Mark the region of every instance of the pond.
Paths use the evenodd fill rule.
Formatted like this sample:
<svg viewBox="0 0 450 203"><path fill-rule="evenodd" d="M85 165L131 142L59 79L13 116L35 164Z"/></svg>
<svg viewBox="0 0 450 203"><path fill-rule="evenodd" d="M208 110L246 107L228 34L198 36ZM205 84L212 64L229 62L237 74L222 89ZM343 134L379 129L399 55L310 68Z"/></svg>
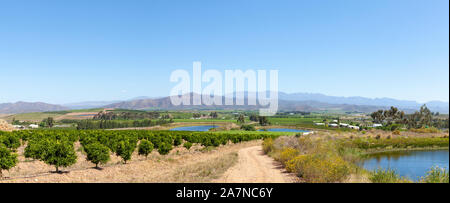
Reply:
<svg viewBox="0 0 450 203"><path fill-rule="evenodd" d="M360 164L366 169L371 170L375 170L379 168L396 170L399 175L406 177L412 180L417 181L427 173L433 166L437 166L443 168L449 169L449 150L432 150L428 151L407 151L387 152L372 154Z"/></svg>
<svg viewBox="0 0 450 203"><path fill-rule="evenodd" d="M304 133L309 132L311 131L303 130L294 129L282 128L269 128L267 129L266 130L266 131L275 132L300 132ZM263 129L259 129L261 130L257 130L260 131L264 131Z"/></svg>
<svg viewBox="0 0 450 203"><path fill-rule="evenodd" d="M209 131L209 129L218 127L219 126L209 125L205 125L201 126L188 126L173 128L169 130L171 131Z"/></svg>

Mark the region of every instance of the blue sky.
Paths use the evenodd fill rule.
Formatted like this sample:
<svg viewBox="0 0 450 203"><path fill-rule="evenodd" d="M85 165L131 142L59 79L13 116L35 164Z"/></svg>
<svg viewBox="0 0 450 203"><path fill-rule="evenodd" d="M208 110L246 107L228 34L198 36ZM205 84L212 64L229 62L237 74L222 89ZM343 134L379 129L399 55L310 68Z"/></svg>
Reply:
<svg viewBox="0 0 450 203"><path fill-rule="evenodd" d="M0 102L31 101L41 101L53 103L65 103L81 101L127 99L139 96L166 96L175 84L169 82L170 72L176 69L192 70L192 61L201 61L204 69L279 69L279 91L320 93L336 96L388 97L423 102L433 100L449 101L449 0L303 0L287 1L244 0L229 1L139 0L122 1L114 0L76 0L70 1L24 0L0 0Z"/></svg>

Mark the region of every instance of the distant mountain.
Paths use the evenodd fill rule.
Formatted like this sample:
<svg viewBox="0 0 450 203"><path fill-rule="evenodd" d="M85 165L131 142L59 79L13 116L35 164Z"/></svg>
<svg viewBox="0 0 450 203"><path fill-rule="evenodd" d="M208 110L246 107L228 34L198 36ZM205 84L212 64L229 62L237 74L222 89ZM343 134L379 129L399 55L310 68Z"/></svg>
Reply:
<svg viewBox="0 0 450 203"><path fill-rule="evenodd" d="M58 111L67 110L69 109L60 105L57 105L40 102L18 102L14 103L1 103L0 106L0 113L7 114L25 113L34 112Z"/></svg>
<svg viewBox="0 0 450 203"><path fill-rule="evenodd" d="M257 110L265 107L258 105L247 105L247 95L245 98L245 105L215 105L209 106L203 105L184 105L176 106L171 103L170 97L166 97L155 99L142 99L130 101L126 101L108 105L104 106L104 108L119 108L123 109L146 110L150 109L167 110L193 109L210 110L215 110L219 109L224 110ZM379 109L385 109L388 107L380 106L359 105L343 104L331 104L322 102L314 101L297 101L279 100L278 103L279 110L288 111L315 111L332 110L354 112L371 112L375 111ZM191 104L193 100L193 93L191 93ZM224 97L222 97L222 103L224 104Z"/></svg>
<svg viewBox="0 0 450 203"><path fill-rule="evenodd" d="M279 92L279 100L296 101L315 101L327 103L332 104L342 104L357 105L380 106L395 106L402 109L419 109L422 104L415 101L402 100L398 100L389 98L376 98L374 99L362 97L346 97L328 96L323 94L311 93L294 93L290 94L281 92ZM433 101L426 104L431 111L445 113L449 112L449 102Z"/></svg>
<svg viewBox="0 0 450 203"><path fill-rule="evenodd" d="M411 113L419 109L422 104L414 101L399 100L388 98L375 98L375 99L360 97L344 97L328 96L323 94L307 93L293 93L291 94L279 92L279 110L284 111L289 111L293 110L300 111L316 111L333 110L349 112L372 112L379 109L386 109L391 106L395 106L404 111ZM245 110L256 110L263 107L250 105L236 105L230 106L226 105L214 106L197 105L183 106L173 106L169 97L148 97L143 96L123 101L118 100L114 101L93 101L73 103L61 105L57 105L40 102L28 102L6 103L0 104L0 113L5 114L53 111L58 111L72 109L109 108L137 109L144 110L152 109L169 110L196 109L206 109ZM449 114L449 102L432 101L426 103L430 110L434 112ZM246 102L248 97L248 92L244 92L244 98Z"/></svg>
<svg viewBox="0 0 450 203"><path fill-rule="evenodd" d="M90 101L71 103L63 104L61 105L72 109L85 109L100 108L111 104L123 102L125 100L114 100L112 101ZM131 101L147 99L152 99L157 98L159 97L150 97L144 96L141 96L126 100L125 101L130 101Z"/></svg>
<svg viewBox="0 0 450 203"><path fill-rule="evenodd" d="M100 108L100 107L115 103L120 102L122 101L118 100L115 100L117 101L90 101L74 103L63 104L62 106L69 107L67 108L74 109L85 109Z"/></svg>

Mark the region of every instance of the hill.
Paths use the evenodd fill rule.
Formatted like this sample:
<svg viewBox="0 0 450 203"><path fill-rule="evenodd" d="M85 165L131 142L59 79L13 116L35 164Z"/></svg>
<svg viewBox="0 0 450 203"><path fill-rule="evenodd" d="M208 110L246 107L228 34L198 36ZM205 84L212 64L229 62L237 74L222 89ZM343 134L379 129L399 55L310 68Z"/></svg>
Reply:
<svg viewBox="0 0 450 203"><path fill-rule="evenodd" d="M283 100L292 101L315 101L332 104L343 104L354 105L377 106L394 106L398 107L402 109L418 109L421 105L425 104L429 107L431 111L445 113L449 112L449 102L433 101L425 103L419 103L415 101L404 100L400 100L389 98L376 98L354 97L348 97L330 96L322 94L314 93L287 93L279 92L279 99Z"/></svg>
<svg viewBox="0 0 450 203"><path fill-rule="evenodd" d="M68 108L60 105L57 105L40 102L18 102L14 103L1 103L0 106L0 113L5 114L12 114L23 113L36 112L57 111L68 110Z"/></svg>
<svg viewBox="0 0 450 203"><path fill-rule="evenodd" d="M245 105L215 105L209 106L205 105L184 105L176 106L171 103L170 97L162 97L164 98L152 99L141 99L129 101L120 102L104 106L104 108L118 108L123 109L146 110L152 109L165 110L195 109L208 110L257 110L260 108L264 108L264 106L256 105L247 105L247 98L245 98ZM331 104L322 102L314 101L299 101L279 100L278 109L284 111L330 111L361 112L372 112L379 109L383 109L388 107L380 106L361 105L343 104ZM193 99L191 92L191 104ZM222 103L224 103L224 97L222 97Z"/></svg>

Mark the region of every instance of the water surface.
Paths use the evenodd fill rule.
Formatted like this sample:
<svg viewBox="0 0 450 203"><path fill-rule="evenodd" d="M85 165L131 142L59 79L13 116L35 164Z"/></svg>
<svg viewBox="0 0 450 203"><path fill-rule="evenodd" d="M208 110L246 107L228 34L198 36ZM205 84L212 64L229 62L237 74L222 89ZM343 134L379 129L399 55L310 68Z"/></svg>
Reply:
<svg viewBox="0 0 450 203"><path fill-rule="evenodd" d="M427 151L407 151L387 152L372 154L365 160L361 163L363 167L369 170L375 170L379 168L388 169L388 168L396 170L399 175L403 176L415 181L426 175L426 174L433 166L437 166L443 168L449 169L449 150L433 150Z"/></svg>
<svg viewBox="0 0 450 203"><path fill-rule="evenodd" d="M169 130L171 131L209 131L209 129L218 127L219 126L209 125L205 125L201 126L188 126L173 128Z"/></svg>

